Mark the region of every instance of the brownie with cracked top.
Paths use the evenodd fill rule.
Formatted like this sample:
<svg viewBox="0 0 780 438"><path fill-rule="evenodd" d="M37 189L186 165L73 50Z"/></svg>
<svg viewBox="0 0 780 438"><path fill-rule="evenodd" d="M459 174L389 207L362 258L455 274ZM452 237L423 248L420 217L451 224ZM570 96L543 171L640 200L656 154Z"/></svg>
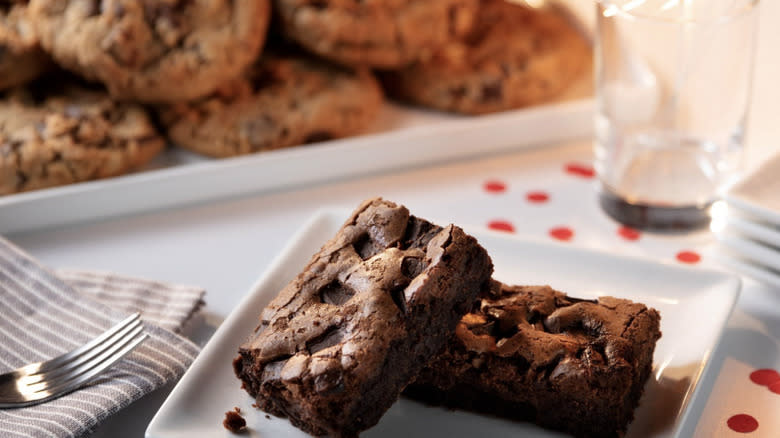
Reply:
<svg viewBox="0 0 780 438"><path fill-rule="evenodd" d="M628 300L604 296L594 300L575 299L546 286L509 286L494 281L488 293L475 303L472 311L461 319L447 348L425 368L403 394L426 402L481 412L536 423L544 427L560 430L578 437L620 437L625 433L652 369L653 351L661 333L659 328L660 316L656 310Z"/></svg>
<svg viewBox="0 0 780 438"><path fill-rule="evenodd" d="M446 343L458 322L479 294L488 288L493 262L475 239L453 225L441 227L411 215L405 207L378 198L364 201L332 239L325 244L304 269L261 313L259 326L241 346L233 364L236 374L259 408L276 415L288 417L293 424L311 434L350 437L375 424L387 409L395 402L402 390Z"/></svg>

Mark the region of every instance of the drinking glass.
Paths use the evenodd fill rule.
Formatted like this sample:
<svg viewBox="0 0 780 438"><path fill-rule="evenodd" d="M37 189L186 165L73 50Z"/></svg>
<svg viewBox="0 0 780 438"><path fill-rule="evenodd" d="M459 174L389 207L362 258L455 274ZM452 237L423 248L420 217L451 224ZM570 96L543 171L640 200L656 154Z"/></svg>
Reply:
<svg viewBox="0 0 780 438"><path fill-rule="evenodd" d="M599 199L604 210L615 219L627 225L645 229L691 229L709 223L709 210L721 190L734 180L740 168L743 154L745 126L750 100L759 0L596 0L597 22L595 41L597 109L595 119L595 167L599 180Z"/></svg>

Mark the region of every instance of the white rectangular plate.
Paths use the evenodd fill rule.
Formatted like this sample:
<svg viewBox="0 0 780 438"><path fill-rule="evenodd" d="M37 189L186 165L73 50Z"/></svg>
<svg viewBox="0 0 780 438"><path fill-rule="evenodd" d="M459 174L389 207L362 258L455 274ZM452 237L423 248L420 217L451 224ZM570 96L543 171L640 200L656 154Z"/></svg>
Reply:
<svg viewBox="0 0 780 438"><path fill-rule="evenodd" d="M661 311L663 336L655 350L654 371L628 434L628 438L677 436L701 374L738 296L740 281L737 277L720 272L662 264L558 245L522 240L491 232L470 230L491 255L495 265L495 279L518 284L547 284L578 297L609 295L638 300ZM240 389L240 383L233 373L231 362L239 346L257 325L260 311L304 266L325 241L332 237L348 216L347 212L322 212L297 234L278 258L221 326L155 416L146 432L147 438L185 438L233 436L221 425L225 412L236 406L244 412L250 429L245 437L307 437L283 418L269 417L251 406L253 399ZM469 413L429 407L402 398L387 412L378 425L361 435L367 437L416 437L447 436L452 438L482 436L498 437L523 436L546 437L560 436L526 423L517 423Z"/></svg>

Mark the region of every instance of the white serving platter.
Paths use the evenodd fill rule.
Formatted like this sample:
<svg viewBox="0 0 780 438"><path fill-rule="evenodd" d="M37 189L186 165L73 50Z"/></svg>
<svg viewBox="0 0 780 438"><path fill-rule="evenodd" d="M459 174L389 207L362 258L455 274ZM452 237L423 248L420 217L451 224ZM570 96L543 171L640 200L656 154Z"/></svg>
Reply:
<svg viewBox="0 0 780 438"><path fill-rule="evenodd" d="M593 129L593 79L590 73L584 75L551 104L481 116L462 116L415 108L390 102L384 105L378 120L364 135L222 160L210 159L172 147L145 169L129 175L18 194L0 196L0 235L175 207L196 203L286 189L397 170L403 170L435 163L471 158L541 146L591 136ZM562 3L571 20L585 35L592 35L595 15L593 4L571 0L554 0Z"/></svg>
<svg viewBox="0 0 780 438"><path fill-rule="evenodd" d="M180 206L194 203L375 174L396 169L408 169L434 163L483 156L589 136L592 130L592 98L577 98L548 105L484 116L466 117L421 110L390 103L385 105L372 133L360 136L221 160L207 158L176 148L169 149L145 170L115 178L81 183L0 197L0 234L17 232Z"/></svg>
<svg viewBox="0 0 780 438"><path fill-rule="evenodd" d="M645 388L645 393L626 438L657 438L680 437L687 413L700 388L699 381L737 298L741 284L738 277L720 272L624 257L561 245L523 240L506 234L470 229L490 253L495 265L495 278L506 282L520 284L549 284L574 296L586 298L610 295L641 301L659 310L662 316L661 328L663 335L655 350L654 371ZM220 327L159 410L146 431L146 438L187 438L232 436L221 424L225 412L236 406L244 413L248 423L247 437L307 437L286 420L270 416L252 407L253 399L240 389L240 383L233 373L231 362L239 346L256 326L260 312L282 287L294 278L320 246L336 232L349 213L342 211L323 211L302 228ZM549 437L562 436L526 423L518 423L464 412L428 407L402 398L387 412L378 425L361 434L366 437L416 437L447 436L453 438L480 436L501 437Z"/></svg>

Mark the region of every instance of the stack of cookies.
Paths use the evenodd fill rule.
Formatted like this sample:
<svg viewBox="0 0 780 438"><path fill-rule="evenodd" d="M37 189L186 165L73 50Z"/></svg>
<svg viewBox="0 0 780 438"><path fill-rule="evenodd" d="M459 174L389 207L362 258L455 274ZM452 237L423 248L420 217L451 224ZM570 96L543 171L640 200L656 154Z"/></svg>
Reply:
<svg viewBox="0 0 780 438"><path fill-rule="evenodd" d="M166 141L211 157L228 157L359 134L377 117L385 93L406 102L445 111L476 114L500 111L540 103L555 97L589 65L590 46L555 8L536 9L506 0L382 0L360 1L297 0L103 0L0 0L0 195L122 174L145 164L164 148Z"/></svg>

